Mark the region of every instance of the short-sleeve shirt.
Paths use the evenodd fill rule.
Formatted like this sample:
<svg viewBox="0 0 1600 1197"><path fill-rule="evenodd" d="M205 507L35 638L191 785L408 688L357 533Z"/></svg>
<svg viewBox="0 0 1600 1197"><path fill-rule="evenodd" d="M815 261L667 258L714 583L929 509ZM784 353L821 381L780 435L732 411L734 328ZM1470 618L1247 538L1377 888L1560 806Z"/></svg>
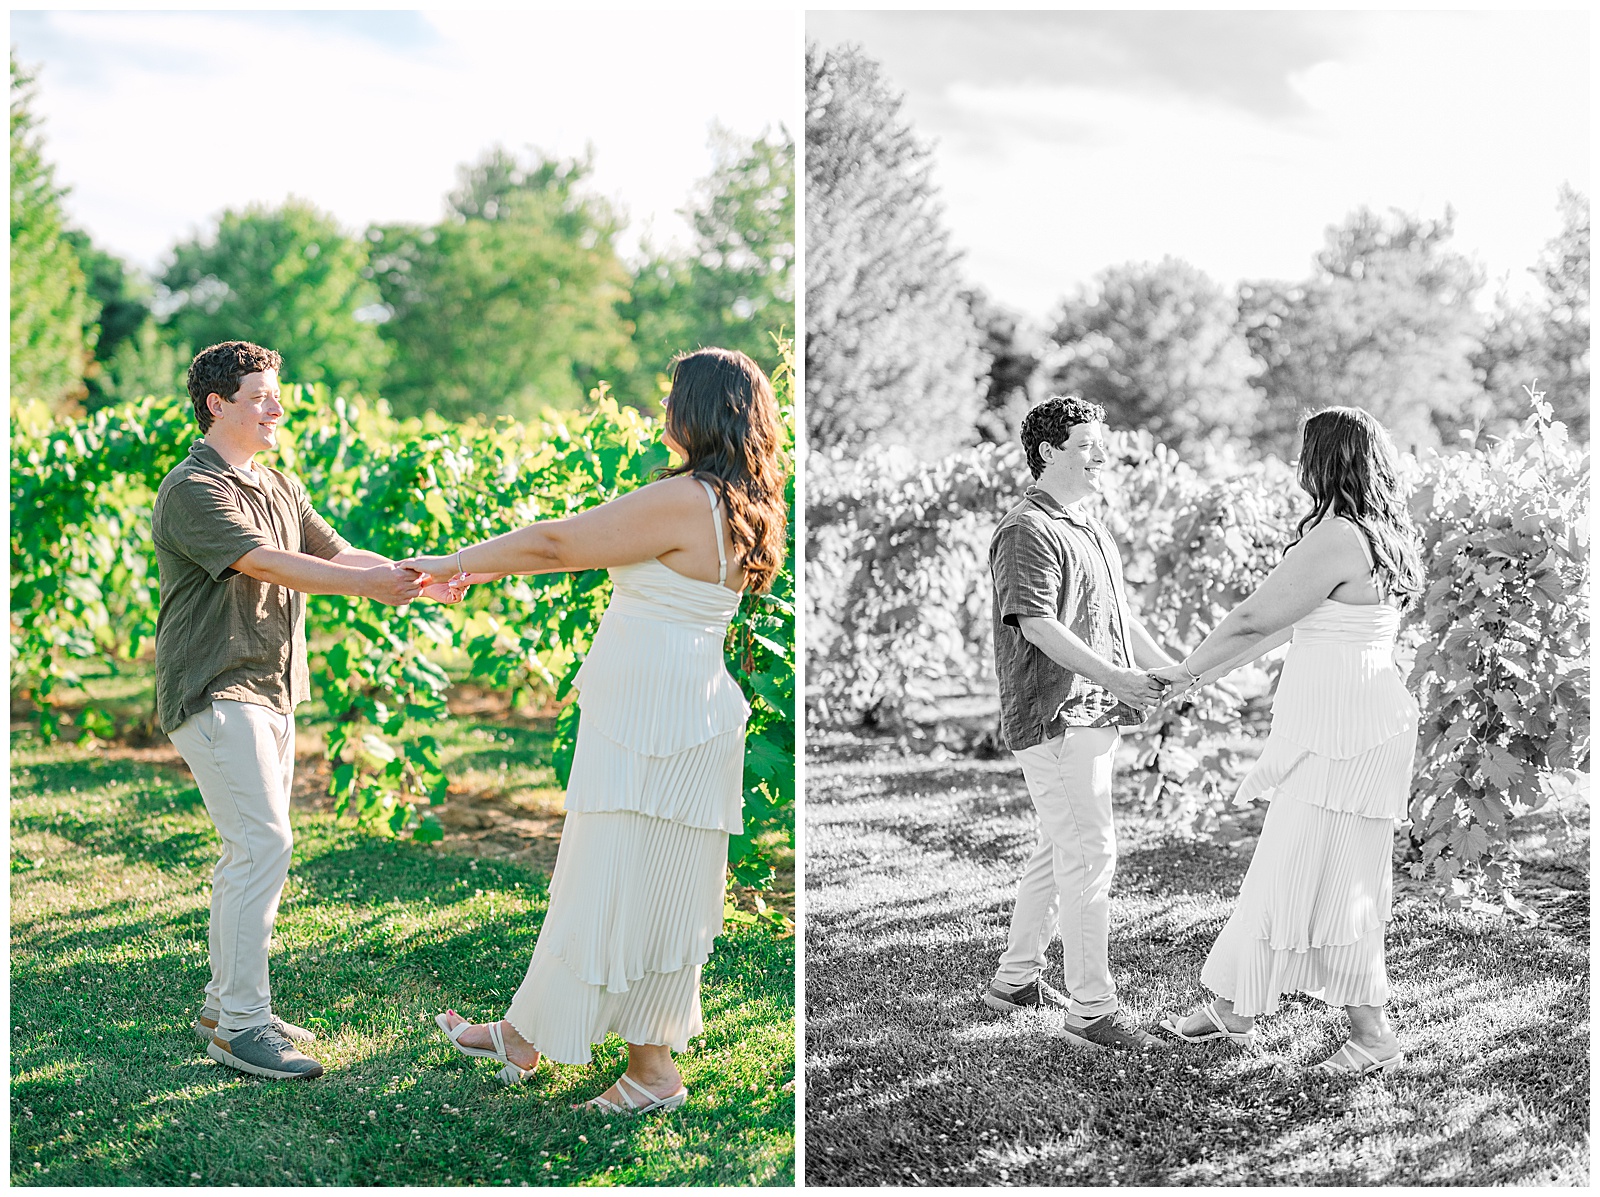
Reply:
<svg viewBox="0 0 1600 1197"><path fill-rule="evenodd" d="M1132 663L1128 614L1119 553L1107 529L1095 516L1063 507L1054 497L1035 485L1001 521L990 544L995 661L1001 700L1001 731L1013 752L1045 742L1070 727L1090 726L1107 716L1118 723L1118 700L1107 689L1062 666L1023 636L1018 621L1024 617L1055 618L1101 657L1124 669Z"/></svg>
<svg viewBox="0 0 1600 1197"><path fill-rule="evenodd" d="M234 562L261 546L329 559L351 547L312 509L302 484L283 472L258 463L250 473L233 467L203 439L162 481L153 506L153 527L160 591L156 641L157 708L161 729L170 733L216 698L264 705L283 715L310 696L304 623L305 595L288 587L260 581L233 569Z"/></svg>

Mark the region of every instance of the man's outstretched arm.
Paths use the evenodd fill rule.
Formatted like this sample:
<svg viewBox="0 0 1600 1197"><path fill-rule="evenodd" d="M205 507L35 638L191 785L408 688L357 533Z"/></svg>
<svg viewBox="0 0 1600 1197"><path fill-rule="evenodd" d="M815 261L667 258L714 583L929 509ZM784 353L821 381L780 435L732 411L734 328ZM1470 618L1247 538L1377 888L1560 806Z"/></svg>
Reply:
<svg viewBox="0 0 1600 1197"><path fill-rule="evenodd" d="M1137 619L1131 619L1129 627L1131 645L1135 662L1142 669L1151 670L1172 666L1177 663L1154 638L1142 622Z"/></svg>
<svg viewBox="0 0 1600 1197"><path fill-rule="evenodd" d="M1159 701L1165 692L1165 685L1152 680L1148 674L1136 669L1122 669L1096 654L1087 644L1056 618L1038 616L1020 616L1016 622L1022 636L1062 667L1081 675L1110 692L1121 701L1136 706L1149 706Z"/></svg>
<svg viewBox="0 0 1600 1197"><path fill-rule="evenodd" d="M353 548L347 548L328 560L338 564L367 567L393 564L392 560L374 552Z"/></svg>
<svg viewBox="0 0 1600 1197"><path fill-rule="evenodd" d="M235 561L232 568L260 581L284 586L309 594L334 594L368 598L390 605L402 605L416 599L421 594L424 578L415 571L389 563L378 555L359 550L343 550L336 559L328 560L301 553L259 546ZM357 555L362 563L351 563L349 557Z"/></svg>
<svg viewBox="0 0 1600 1197"><path fill-rule="evenodd" d="M420 596L449 606L461 601L467 586L479 582L497 580L497 575L464 575L458 580L450 578L427 580L425 577ZM394 564L390 559L374 552L347 547L329 560L338 564L362 567L385 566ZM401 566L409 570L412 566Z"/></svg>

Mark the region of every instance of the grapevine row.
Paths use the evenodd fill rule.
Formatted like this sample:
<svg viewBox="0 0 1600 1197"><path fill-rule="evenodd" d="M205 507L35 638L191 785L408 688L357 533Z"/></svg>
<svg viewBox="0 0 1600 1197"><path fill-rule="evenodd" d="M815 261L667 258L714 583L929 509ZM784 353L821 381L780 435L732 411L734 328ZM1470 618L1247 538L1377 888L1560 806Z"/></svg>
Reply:
<svg viewBox="0 0 1600 1197"><path fill-rule="evenodd" d="M326 749L338 811L398 834L410 827L419 840L437 839L442 830L424 807L444 801L446 780L431 726L446 715L448 654L466 654L474 681L513 695L534 686L564 704L557 722L556 768L564 785L579 718L570 687L610 594L608 576L598 571L513 579L472 589L458 607L421 602L398 608L340 596L312 596L306 614L314 688L334 718ZM14 407L11 444L12 698L32 707L47 738L63 731L62 710L81 693L90 667L148 668L159 590L149 521L156 488L197 437L186 397L168 396L117 405L78 421L57 420L38 402ZM445 549L586 508L646 482L667 459L653 422L598 391L591 415L537 423L452 424L434 417L396 421L385 404L340 398L319 387L286 387L278 466L304 482L313 505L354 545L395 558ZM752 706L746 753L744 834L729 849L735 879L749 885L768 881L773 841L793 842L795 749L793 479L786 564L770 595L746 596L730 630L727 661ZM774 376L790 446L793 442L792 383L787 365ZM85 734L116 734L108 713L90 704L77 717Z"/></svg>
<svg viewBox="0 0 1600 1197"><path fill-rule="evenodd" d="M1587 512L1589 461L1536 395L1533 413L1515 434L1468 450L1403 459L1430 586L1402 629L1403 656L1416 650L1408 681L1423 709L1412 802L1412 873L1432 877L1447 900L1461 903L1489 893L1515 907L1516 865L1508 847L1511 820L1543 804L1556 774L1588 771L1590 761ZM903 722L941 695L993 691L987 545L998 518L1020 498L1030 480L1019 447L982 445L926 466L889 450L853 459L814 453L808 461L806 578L809 722L816 726ZM1141 432L1111 435L1103 514L1122 551L1132 605L1157 638L1174 647L1193 647L1280 559L1305 504L1291 471L1279 462L1214 457L1195 468ZM1214 687L1132 731L1143 801L1176 828L1202 829L1221 813L1239 773L1237 741L1245 699L1226 687ZM1275 681L1277 662L1268 661L1264 685Z"/></svg>

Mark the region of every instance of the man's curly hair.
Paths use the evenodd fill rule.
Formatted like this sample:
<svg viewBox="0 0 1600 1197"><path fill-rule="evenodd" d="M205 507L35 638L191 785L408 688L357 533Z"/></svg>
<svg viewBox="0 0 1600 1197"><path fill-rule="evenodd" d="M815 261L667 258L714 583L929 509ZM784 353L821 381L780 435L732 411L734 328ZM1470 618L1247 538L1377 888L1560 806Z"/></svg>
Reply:
<svg viewBox="0 0 1600 1197"><path fill-rule="evenodd" d="M1021 429L1021 439L1032 476L1037 479L1045 469L1040 448L1044 443L1059 446L1068 439L1074 426L1087 423L1105 421L1105 411L1101 405L1070 395L1049 396L1026 413Z"/></svg>
<svg viewBox="0 0 1600 1197"><path fill-rule="evenodd" d="M202 433L208 432L214 418L206 403L207 396L214 393L231 403L244 376L252 373L280 369L282 364L281 354L246 341L229 341L210 346L194 356L187 374L187 389Z"/></svg>

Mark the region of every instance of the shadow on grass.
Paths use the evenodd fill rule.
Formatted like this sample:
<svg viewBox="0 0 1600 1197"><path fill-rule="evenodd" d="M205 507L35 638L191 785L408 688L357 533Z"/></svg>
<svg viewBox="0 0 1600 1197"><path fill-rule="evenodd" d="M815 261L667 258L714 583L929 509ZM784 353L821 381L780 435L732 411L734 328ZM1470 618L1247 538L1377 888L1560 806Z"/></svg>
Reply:
<svg viewBox="0 0 1600 1197"><path fill-rule="evenodd" d="M510 724L493 724L464 720L457 724L459 730L442 742L454 750L450 768L487 770L525 766L533 760L549 763L555 740L553 725L533 727Z"/></svg>
<svg viewBox="0 0 1600 1197"><path fill-rule="evenodd" d="M1261 1050L1248 1054L1224 1045L1183 1046L1142 1056L1079 1053L1062 1039L1058 1015L995 1015L980 1001L1006 937L1016 877L1035 840L1022 778L975 766L963 786L959 767L818 776L807 785L807 1183L823 1185L1583 1183L1587 1176L1588 1066L1587 943L1556 930L1496 924L1480 927L1414 898L1401 898L1390 933L1391 1013L1411 1059L1398 1073L1360 1081L1308 1073L1346 1037L1344 1014L1296 994L1260 1024ZM1219 844L1173 839L1130 814L1120 814L1125 845L1113 894L1112 964L1124 1004L1145 1026L1204 999L1198 972L1235 896L1249 857ZM1060 978L1057 944L1048 975Z"/></svg>
<svg viewBox="0 0 1600 1197"><path fill-rule="evenodd" d="M205 898L217 841L200 813L143 797L165 783L143 763L45 762L25 766L27 792L13 791L13 833L38 860L14 879L11 991L15 1033L12 1040L12 1182L20 1184L493 1184L497 1183L782 1184L793 1178L794 1102L784 1083L793 1077L793 945L757 931L720 939L703 976L706 1032L679 1062L693 1095L687 1107L664 1116L614 1123L567 1107L604 1091L624 1066L622 1044L613 1038L598 1048L591 1066L546 1068L533 1083L507 1090L495 1084L491 1062L465 1060L438 1034L431 1015L452 1005L481 1017L499 1017L522 978L546 907L548 878L513 864L447 855L420 845L378 839L295 810L296 857L278 921L271 964L275 1006L321 1036L310 1050L329 1070L319 1081L295 1084L250 1079L213 1063L189 1028L207 980Z"/></svg>
<svg viewBox="0 0 1600 1197"><path fill-rule="evenodd" d="M468 1060L453 1051L422 1014L407 1018L420 997L436 1008L467 1003L448 985L354 1007L309 1049L330 1066L327 1077L301 1085L244 1077L210 1061L187 1027L193 1010L152 996L152 1016L95 1021L87 1011L29 1001L32 977L19 980L18 1015L64 1028L13 1048L13 1183L137 1184L490 1184L513 1178L534 1183L575 1183L594 1178L668 1185L747 1183L755 1171L763 1182L783 1183L793 1147L794 1098L780 1088L793 1066L779 1059L750 1060L751 1038L785 1012L769 992L743 992L709 970L706 1014L714 1027L679 1064L695 1096L688 1107L656 1118L612 1121L568 1107L606 1090L623 1068L620 1044L602 1046L591 1066L543 1068L532 1082L508 1090L494 1083L492 1063ZM172 994L178 989L164 959L155 959L128 979L146 992ZM768 956L767 946L737 937L711 958L735 962ZM346 968L309 995L313 1005L354 972ZM279 986L302 984L291 968ZM104 1028L84 1040L81 1028Z"/></svg>
<svg viewBox="0 0 1600 1197"><path fill-rule="evenodd" d="M123 757L86 755L32 762L22 769L28 790L48 793L93 787L126 787L139 809L148 810L164 809L175 803L181 809L199 809L203 805L199 793L186 769Z"/></svg>

